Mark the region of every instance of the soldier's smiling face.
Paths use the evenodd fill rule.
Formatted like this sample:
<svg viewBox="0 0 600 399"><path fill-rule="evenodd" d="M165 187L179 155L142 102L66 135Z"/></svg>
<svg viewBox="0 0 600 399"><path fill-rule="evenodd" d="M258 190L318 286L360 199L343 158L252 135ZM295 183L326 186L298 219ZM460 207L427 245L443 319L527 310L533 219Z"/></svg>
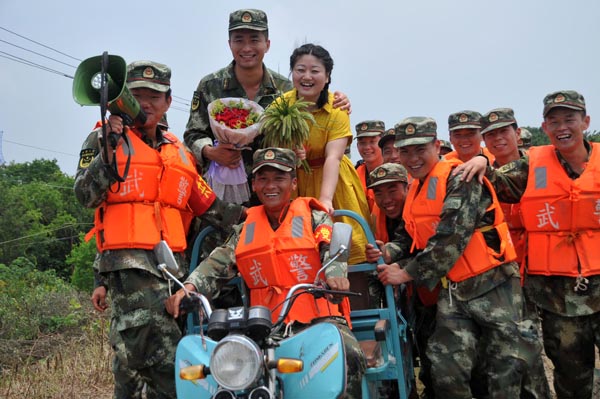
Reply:
<svg viewBox="0 0 600 399"><path fill-rule="evenodd" d="M376 203L379 208L384 211L387 218L394 219L399 219L402 214L407 193L407 184L402 182L391 182L375 186L373 189Z"/></svg>
<svg viewBox="0 0 600 399"><path fill-rule="evenodd" d="M400 158L401 163L411 175L413 178L422 180L427 176L437 163L439 160L439 147L440 145L438 140L433 140L432 142L425 144L420 144L404 146L399 148Z"/></svg>
<svg viewBox="0 0 600 399"><path fill-rule="evenodd" d="M461 161L466 162L481 151L481 142L482 138L479 129L471 128L462 128L450 132L450 141L454 148L456 150Z"/></svg>
<svg viewBox="0 0 600 399"><path fill-rule="evenodd" d="M549 138L552 144L562 153L564 153L579 149L583 142L583 132L589 128L590 119L589 115L584 115L583 111L578 111L563 107L556 107L548 112L542 124L542 128Z"/></svg>
<svg viewBox="0 0 600 399"><path fill-rule="evenodd" d="M290 203L292 192L296 189L297 179L289 172L285 172L270 166L264 166L257 171L252 181L252 186L253 190L257 195L261 203L264 205L267 212L279 212Z"/></svg>
<svg viewBox="0 0 600 399"><path fill-rule="evenodd" d="M246 69L256 68L262 65L265 54L267 53L270 47L270 42L264 33L258 31L247 29L238 29L240 30L235 30L230 33L229 44L232 54L237 66Z"/></svg>
<svg viewBox="0 0 600 399"><path fill-rule="evenodd" d="M368 137L359 137L357 140L357 149L360 155L365 162L375 162L382 159L380 146L379 148L378 144L381 136L372 136Z"/></svg>
<svg viewBox="0 0 600 399"><path fill-rule="evenodd" d="M504 158L513 154L518 154L518 134L513 125L509 125L492 130L486 133L483 137L487 149L497 158Z"/></svg>

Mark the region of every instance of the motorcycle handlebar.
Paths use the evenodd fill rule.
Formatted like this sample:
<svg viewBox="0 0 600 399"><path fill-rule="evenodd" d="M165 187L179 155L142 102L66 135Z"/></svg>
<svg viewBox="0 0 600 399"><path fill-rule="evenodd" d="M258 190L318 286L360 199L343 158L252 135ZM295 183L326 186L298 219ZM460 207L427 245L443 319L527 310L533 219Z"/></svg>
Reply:
<svg viewBox="0 0 600 399"><path fill-rule="evenodd" d="M181 301L179 305L180 310L185 313L189 313L197 311L202 308L207 317L210 318L212 312L212 308L207 298L199 293L193 292L188 291L188 295L184 296Z"/></svg>
<svg viewBox="0 0 600 399"><path fill-rule="evenodd" d="M350 291L342 291L332 290L326 287L318 285L304 283L306 284L298 284L292 287L288 293L285 300L283 302L283 307L275 324L276 326L281 324L289 312L294 301L295 297L306 293L311 294L318 298L319 298L326 294L346 296L360 296L363 294ZM300 290L304 290L299 293L296 292Z"/></svg>

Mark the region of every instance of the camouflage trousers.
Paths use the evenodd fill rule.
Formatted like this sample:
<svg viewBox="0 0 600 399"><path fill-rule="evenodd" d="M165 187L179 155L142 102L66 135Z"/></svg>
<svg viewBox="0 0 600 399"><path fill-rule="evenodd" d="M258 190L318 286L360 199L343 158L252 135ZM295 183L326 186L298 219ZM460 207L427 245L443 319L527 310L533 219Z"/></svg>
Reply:
<svg viewBox="0 0 600 399"><path fill-rule="evenodd" d="M146 398L151 399L175 398L174 363L177 344L181 337L181 332L176 322L165 310L164 301L168 296L168 282L143 270L135 269L127 269L108 273L108 281L112 308L110 332L110 341L114 351L113 364L112 368L115 380L114 399L142 398L142 388L146 383Z"/></svg>
<svg viewBox="0 0 600 399"><path fill-rule="evenodd" d="M519 398L521 382L524 365L519 356L519 344L520 338L519 323L522 313L522 294L519 278L509 278L497 287L480 296L467 301L462 301L451 297L447 289L440 291L435 331L429 340L427 354L432 364L432 380L436 398L469 399L473 398L470 386L471 374L478 355L479 342L481 338L486 341L485 356L488 361L487 378L490 398Z"/></svg>
<svg viewBox="0 0 600 399"><path fill-rule="evenodd" d="M544 366L541 354L542 350L541 325L536 306L525 296L523 317L519 325L521 333L521 338L519 350L519 355L524 364L522 381L520 399L551 399L549 384L545 374ZM485 348L487 344L484 340L480 340L479 344L479 356L475 368L472 373L471 388L474 397L480 399L486 399L488 395L486 372L488 366L485 355Z"/></svg>
<svg viewBox="0 0 600 399"><path fill-rule="evenodd" d="M586 316L566 317L542 309L542 326L545 352L554 364L554 388L559 399L573 398L584 399L592 398L593 390L593 377L595 361L595 353L594 346L600 347L600 312Z"/></svg>
<svg viewBox="0 0 600 399"><path fill-rule="evenodd" d="M366 366L366 362L364 354L361 349L359 344L347 325L338 323L336 324L342 335L346 357L347 374L346 379L346 394L342 397L349 399L358 399L362 398L362 378L365 372Z"/></svg>

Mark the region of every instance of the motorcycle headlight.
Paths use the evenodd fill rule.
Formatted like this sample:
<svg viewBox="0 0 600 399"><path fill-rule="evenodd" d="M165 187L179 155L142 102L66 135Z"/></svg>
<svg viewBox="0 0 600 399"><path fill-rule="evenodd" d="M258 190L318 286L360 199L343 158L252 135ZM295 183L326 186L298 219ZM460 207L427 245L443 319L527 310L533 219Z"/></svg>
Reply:
<svg viewBox="0 0 600 399"><path fill-rule="evenodd" d="M235 390L245 389L255 382L259 376L262 363L262 354L260 349L255 342L247 337L240 335L229 335L222 339L215 348L211 356L210 363L210 372L218 384L226 389Z"/></svg>

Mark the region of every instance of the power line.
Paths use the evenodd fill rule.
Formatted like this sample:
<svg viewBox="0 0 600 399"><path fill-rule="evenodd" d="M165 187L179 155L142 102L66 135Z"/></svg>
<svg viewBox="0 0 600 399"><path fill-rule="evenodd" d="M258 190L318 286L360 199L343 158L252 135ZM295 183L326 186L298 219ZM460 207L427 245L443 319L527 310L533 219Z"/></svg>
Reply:
<svg viewBox="0 0 600 399"><path fill-rule="evenodd" d="M0 50L0 58L4 58L26 65L30 66L53 73L69 78L73 79L74 77L65 73L61 72L45 66L33 62L20 57L18 57Z"/></svg>
<svg viewBox="0 0 600 399"><path fill-rule="evenodd" d="M2 42L12 46L20 49L48 59L59 63L73 68L77 68L76 66L69 64L66 63L51 57L45 55L34 51L15 44L4 40L0 39L0 42Z"/></svg>
<svg viewBox="0 0 600 399"><path fill-rule="evenodd" d="M72 223L68 224L65 224L59 227L42 231L25 236L20 237L2 242L0 242L0 245L11 243L25 239L30 238L41 235L56 231L67 228L71 228L76 226L87 225L91 225L94 223Z"/></svg>
<svg viewBox="0 0 600 399"><path fill-rule="evenodd" d="M31 39L12 31L6 28L0 26L0 30L1 29L12 34L34 43L51 50L67 57L77 61L82 61L82 60L75 57L73 57L65 53L43 44Z"/></svg>
<svg viewBox="0 0 600 399"><path fill-rule="evenodd" d="M169 109L171 109L180 111L188 113L187 112L190 110L179 107L171 105Z"/></svg>
<svg viewBox="0 0 600 399"><path fill-rule="evenodd" d="M68 153L44 148L30 145L16 142L9 140L4 139L6 140L3 141L6 142L13 144L31 148L45 151L50 152L57 153L65 155L77 157L77 154Z"/></svg>
<svg viewBox="0 0 600 399"><path fill-rule="evenodd" d="M176 97L172 95L173 99L173 102L184 105L185 106L189 107L190 105L190 103L186 101L182 101L177 98Z"/></svg>

